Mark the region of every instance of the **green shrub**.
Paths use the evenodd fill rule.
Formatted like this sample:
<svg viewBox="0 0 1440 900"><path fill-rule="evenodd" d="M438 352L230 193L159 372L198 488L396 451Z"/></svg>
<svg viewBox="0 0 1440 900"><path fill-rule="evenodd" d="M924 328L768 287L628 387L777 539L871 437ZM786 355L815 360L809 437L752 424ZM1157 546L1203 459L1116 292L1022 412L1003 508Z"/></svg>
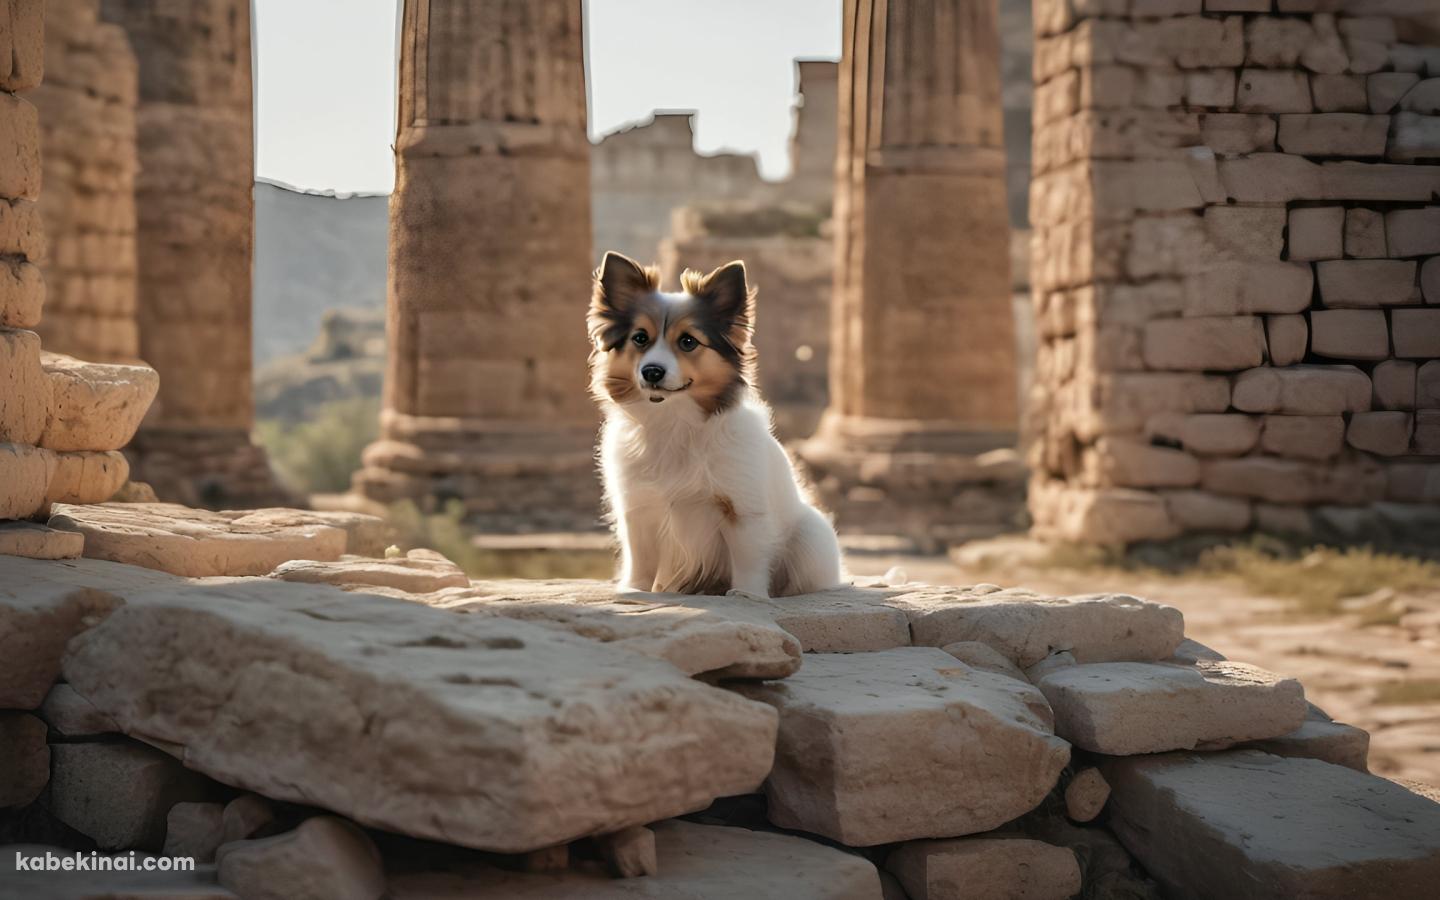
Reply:
<svg viewBox="0 0 1440 900"><path fill-rule="evenodd" d="M310 421L298 424L286 424L273 420L262 420L256 424L257 439L266 447L275 470L288 487L304 494L341 492L350 489L351 475L359 468L362 450L377 438L380 401L376 398L354 398L329 403Z"/></svg>

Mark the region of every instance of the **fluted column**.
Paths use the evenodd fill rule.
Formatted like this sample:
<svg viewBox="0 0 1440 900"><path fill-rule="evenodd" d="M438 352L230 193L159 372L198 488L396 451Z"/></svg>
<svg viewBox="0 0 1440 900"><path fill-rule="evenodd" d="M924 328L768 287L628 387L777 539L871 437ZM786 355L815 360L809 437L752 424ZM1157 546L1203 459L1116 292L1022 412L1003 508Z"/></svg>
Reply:
<svg viewBox="0 0 1440 900"><path fill-rule="evenodd" d="M1015 516L1019 465L1014 453L979 455L1014 445L1017 416L1017 368L1010 288L996 0L846 0L839 92L839 127L836 172L836 281L833 301L830 405L818 434L801 451L844 527L903 531L919 537L960 536L1010 525ZM1002 497L962 498L994 484Z"/></svg>
<svg viewBox="0 0 1440 900"><path fill-rule="evenodd" d="M396 185L391 199L388 310L389 357L381 440L369 448L355 487L373 500L459 499L470 516L495 529L581 527L597 522L599 494L591 460L595 414L587 389L583 310L591 268L589 165L580 1L576 0L405 0L401 30Z"/></svg>
<svg viewBox="0 0 1440 900"><path fill-rule="evenodd" d="M162 498L212 506L269 505L286 498L275 484L263 451L250 441L253 419L251 335L254 153L250 3L246 0L193 0L183 3L157 3L152 0L103 0L102 17L124 27L139 63L139 96L136 125L140 173L136 183L138 270L137 312L140 353L161 375L160 393L133 445L138 479L150 481Z"/></svg>

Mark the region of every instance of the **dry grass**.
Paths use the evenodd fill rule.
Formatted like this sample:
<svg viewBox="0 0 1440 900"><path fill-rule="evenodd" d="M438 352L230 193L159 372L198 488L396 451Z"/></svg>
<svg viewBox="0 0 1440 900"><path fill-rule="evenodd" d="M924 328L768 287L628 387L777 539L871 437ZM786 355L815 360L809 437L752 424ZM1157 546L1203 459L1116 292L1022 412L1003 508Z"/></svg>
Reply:
<svg viewBox="0 0 1440 900"><path fill-rule="evenodd" d="M409 500L391 505L387 517L397 536L397 543L402 549L427 548L443 554L473 579L519 578L536 579L579 578L608 579L614 576L614 561L607 557L599 558L594 554L546 550L501 552L478 548L472 543L477 531L465 522L463 503L453 499L439 512L426 513Z"/></svg>

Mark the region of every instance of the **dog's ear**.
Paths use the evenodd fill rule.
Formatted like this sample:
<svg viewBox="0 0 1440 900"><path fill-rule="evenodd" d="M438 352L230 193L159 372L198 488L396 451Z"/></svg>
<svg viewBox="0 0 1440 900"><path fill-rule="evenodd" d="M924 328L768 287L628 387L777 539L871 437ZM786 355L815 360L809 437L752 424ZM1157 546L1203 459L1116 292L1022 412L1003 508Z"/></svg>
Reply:
<svg viewBox="0 0 1440 900"><path fill-rule="evenodd" d="M659 289L659 270L654 267L644 267L623 254L608 250L595 273L587 324L591 339L600 347L606 350L613 349L621 343L629 329L636 300Z"/></svg>
<svg viewBox="0 0 1440 900"><path fill-rule="evenodd" d="M755 290L749 286L744 262L736 260L726 264L703 276L693 270L688 270L681 276L684 289L702 301L711 320L720 324L730 343L737 349L743 349L749 344L755 318Z"/></svg>

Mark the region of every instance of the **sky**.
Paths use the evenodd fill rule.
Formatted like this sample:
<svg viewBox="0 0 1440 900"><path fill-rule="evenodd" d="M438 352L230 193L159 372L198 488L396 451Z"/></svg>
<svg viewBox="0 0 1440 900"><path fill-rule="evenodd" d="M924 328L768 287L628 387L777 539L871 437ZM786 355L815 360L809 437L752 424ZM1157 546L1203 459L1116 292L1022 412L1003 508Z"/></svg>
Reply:
<svg viewBox="0 0 1440 900"><path fill-rule="evenodd" d="M697 149L707 154L723 150L759 153L764 176L780 178L788 172L787 146L794 89L794 58L839 58L841 0L587 0L586 44L591 138L596 139L658 109L697 109ZM389 192L393 184L397 0L254 0L257 175L303 188L344 192Z"/></svg>

